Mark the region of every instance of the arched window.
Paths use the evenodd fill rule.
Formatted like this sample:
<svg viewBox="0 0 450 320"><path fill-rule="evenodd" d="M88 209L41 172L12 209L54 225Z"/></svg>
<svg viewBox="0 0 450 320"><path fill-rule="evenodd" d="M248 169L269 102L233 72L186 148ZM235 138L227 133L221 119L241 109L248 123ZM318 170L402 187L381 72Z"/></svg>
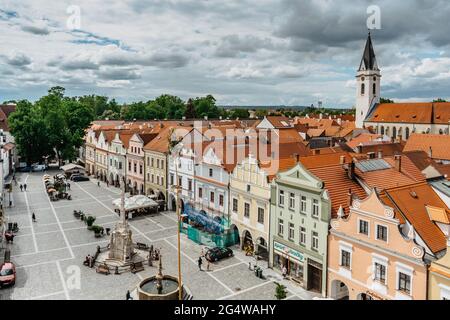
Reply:
<svg viewBox="0 0 450 320"><path fill-rule="evenodd" d="M409 139L410 131L409 127L406 127L405 134L405 139Z"/></svg>
<svg viewBox="0 0 450 320"><path fill-rule="evenodd" d="M361 95L364 95L365 93L365 85L363 82L361 85Z"/></svg>
<svg viewBox="0 0 450 320"><path fill-rule="evenodd" d="M376 95L376 85L374 82L373 87L373 95Z"/></svg>
<svg viewBox="0 0 450 320"><path fill-rule="evenodd" d="M396 127L393 127L393 132L392 136L395 140L397 137L397 131Z"/></svg>
<svg viewBox="0 0 450 320"><path fill-rule="evenodd" d="M384 126L381 126L381 135L384 135L385 134L385 130Z"/></svg>
<svg viewBox="0 0 450 320"><path fill-rule="evenodd" d="M442 129L440 129L439 132L440 135L444 135L442 134L444 133Z"/></svg>
<svg viewBox="0 0 450 320"><path fill-rule="evenodd" d="M386 127L385 132L386 135L389 136L389 127Z"/></svg>

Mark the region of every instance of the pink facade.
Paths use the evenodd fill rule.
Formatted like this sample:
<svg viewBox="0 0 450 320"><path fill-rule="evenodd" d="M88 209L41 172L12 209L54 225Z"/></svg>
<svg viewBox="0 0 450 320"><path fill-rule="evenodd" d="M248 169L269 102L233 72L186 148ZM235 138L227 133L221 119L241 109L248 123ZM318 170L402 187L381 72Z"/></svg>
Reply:
<svg viewBox="0 0 450 320"><path fill-rule="evenodd" d="M144 164L145 158L144 149L144 142L139 135L135 134L130 140L129 145L127 152L127 177L128 187L132 190L134 194L145 194L145 175Z"/></svg>
<svg viewBox="0 0 450 320"><path fill-rule="evenodd" d="M384 204L376 192L372 192L366 199L353 201L349 216L332 219L329 240L328 277L328 295L334 299L364 300L369 299L409 300L414 299L421 300L426 299L427 289L427 269L424 263L423 258L425 252L412 226L390 207Z"/></svg>

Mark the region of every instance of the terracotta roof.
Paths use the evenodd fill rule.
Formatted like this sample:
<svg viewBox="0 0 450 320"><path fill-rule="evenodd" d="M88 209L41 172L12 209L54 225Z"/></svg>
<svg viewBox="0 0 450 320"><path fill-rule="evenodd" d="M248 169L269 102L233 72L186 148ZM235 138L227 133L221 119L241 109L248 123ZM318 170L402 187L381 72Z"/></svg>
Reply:
<svg viewBox="0 0 450 320"><path fill-rule="evenodd" d="M3 149L7 151L12 150L15 146L15 144L10 142L6 143L3 147Z"/></svg>
<svg viewBox="0 0 450 320"><path fill-rule="evenodd" d="M381 152L383 156L390 156L398 154L401 154L403 151L405 146L405 142L401 142L403 143L385 143L373 145L369 145L363 146L360 148L362 154L366 154L372 152L376 153L376 157L380 151Z"/></svg>
<svg viewBox="0 0 450 320"><path fill-rule="evenodd" d="M383 190L396 187L399 187L425 181L425 178L417 167L406 157L401 157L401 171L398 171L395 167L395 161L393 157L386 157L382 159L391 167L376 170L363 172L357 167L355 171L358 177L370 188L376 188L379 190ZM371 159L361 161L361 163L375 161L380 159Z"/></svg>
<svg viewBox="0 0 450 320"><path fill-rule="evenodd" d="M297 164L297 160L295 158L291 157L286 157L288 158L281 158L274 160L264 162L260 162L260 168L267 172L269 182L273 180L276 176L277 173L280 172L288 170L293 167Z"/></svg>
<svg viewBox="0 0 450 320"><path fill-rule="evenodd" d="M323 129L310 129L307 131L307 135L311 138L325 136L325 130Z"/></svg>
<svg viewBox="0 0 450 320"><path fill-rule="evenodd" d="M0 105L0 129L4 129L2 130L8 133L9 129L8 119L11 113L13 113L16 109L16 105Z"/></svg>
<svg viewBox="0 0 450 320"><path fill-rule="evenodd" d="M450 179L450 164L437 164L436 163L435 168L440 174L449 179Z"/></svg>
<svg viewBox="0 0 450 320"><path fill-rule="evenodd" d="M405 147L404 151L419 151L430 152L431 147L432 158L435 159L450 160L450 135L442 135L420 134L412 134L408 140Z"/></svg>
<svg viewBox="0 0 450 320"><path fill-rule="evenodd" d="M362 133L357 136L353 138L345 144L351 148L354 149L358 146L363 145L369 145L378 144L382 143L382 140L383 136L382 135L366 133Z"/></svg>
<svg viewBox="0 0 450 320"><path fill-rule="evenodd" d="M411 123L430 124L434 123L447 124L450 119L450 103L389 103L385 104L378 104L369 115L366 121L369 122L379 122L402 123Z"/></svg>
<svg viewBox="0 0 450 320"><path fill-rule="evenodd" d="M300 158L300 162L307 168L310 169L327 166L331 166L335 165L340 164L341 157L345 157L345 163L349 163L352 159L348 152L341 152L339 153L331 153L316 155L309 156Z"/></svg>
<svg viewBox="0 0 450 320"><path fill-rule="evenodd" d="M332 166L329 166L317 168L309 169L309 171L322 181L325 183L325 188L329 193L331 201L331 207L332 218L337 218L337 213L340 207L344 208L345 213L349 213L349 198L348 193L351 188L352 195L356 195L359 199L365 198L367 196L363 188L355 181L350 179L342 165L336 165Z"/></svg>
<svg viewBox="0 0 450 320"><path fill-rule="evenodd" d="M421 171L429 167L430 165L434 167L438 164L437 163L429 157L427 153L423 151L407 151L409 152L404 152L404 155L410 159L415 165Z"/></svg>
<svg viewBox="0 0 450 320"><path fill-rule="evenodd" d="M396 209L413 225L415 230L433 252L436 253L446 249L446 238L440 229L430 218L427 210L427 206L442 208L448 213L449 209L434 191L427 183L419 183L398 188L386 190L386 194L390 200L394 203Z"/></svg>
<svg viewBox="0 0 450 320"><path fill-rule="evenodd" d="M266 119L276 128L286 128L290 127L291 119L288 118L283 116L266 116Z"/></svg>

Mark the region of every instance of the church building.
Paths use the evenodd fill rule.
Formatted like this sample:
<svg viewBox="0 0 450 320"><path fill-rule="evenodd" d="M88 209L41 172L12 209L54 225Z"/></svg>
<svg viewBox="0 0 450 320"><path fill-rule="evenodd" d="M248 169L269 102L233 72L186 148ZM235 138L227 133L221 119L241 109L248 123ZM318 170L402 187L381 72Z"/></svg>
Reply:
<svg viewBox="0 0 450 320"><path fill-rule="evenodd" d="M356 128L367 128L372 127L376 133L388 136L395 140L400 139L407 140L412 133L425 134L450 134L450 102L390 103L380 103L381 97L381 72L378 65L370 33L369 34L361 62L356 77L357 81L356 114Z"/></svg>

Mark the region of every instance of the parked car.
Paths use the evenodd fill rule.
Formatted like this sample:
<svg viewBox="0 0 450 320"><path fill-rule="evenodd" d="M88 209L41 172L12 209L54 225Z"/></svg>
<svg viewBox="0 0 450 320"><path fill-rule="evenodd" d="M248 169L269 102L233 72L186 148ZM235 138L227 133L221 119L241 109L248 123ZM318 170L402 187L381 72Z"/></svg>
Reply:
<svg viewBox="0 0 450 320"><path fill-rule="evenodd" d="M30 172L32 171L32 167L28 166L24 166L26 167L20 167L16 170L19 172L23 172L22 173L26 172Z"/></svg>
<svg viewBox="0 0 450 320"><path fill-rule="evenodd" d="M84 176L84 175L79 173L75 173L70 176L70 180L74 180L74 178L82 176Z"/></svg>
<svg viewBox="0 0 450 320"><path fill-rule="evenodd" d="M10 262L7 262L0 266L0 286L4 286L8 285L11 286L15 284L16 278L16 269L14 264Z"/></svg>
<svg viewBox="0 0 450 320"><path fill-rule="evenodd" d="M233 256L233 252L231 249L227 248L224 248L216 247L211 249L210 249L206 252L205 257L208 261L212 262L216 262L222 259Z"/></svg>
<svg viewBox="0 0 450 320"><path fill-rule="evenodd" d="M83 176L79 175L81 176L77 176L73 177L72 181L77 182L89 181L90 180L89 177Z"/></svg>
<svg viewBox="0 0 450 320"><path fill-rule="evenodd" d="M40 164L36 164L32 166L32 171L35 172L41 172L46 170L48 166Z"/></svg>

